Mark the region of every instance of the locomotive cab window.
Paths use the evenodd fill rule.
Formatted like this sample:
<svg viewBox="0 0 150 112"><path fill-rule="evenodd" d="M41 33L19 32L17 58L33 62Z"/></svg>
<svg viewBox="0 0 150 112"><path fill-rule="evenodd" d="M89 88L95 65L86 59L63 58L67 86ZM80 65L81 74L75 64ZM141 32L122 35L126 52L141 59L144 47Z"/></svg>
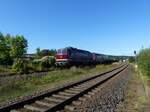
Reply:
<svg viewBox="0 0 150 112"><path fill-rule="evenodd" d="M67 49L59 49L57 52L57 54L67 54Z"/></svg>

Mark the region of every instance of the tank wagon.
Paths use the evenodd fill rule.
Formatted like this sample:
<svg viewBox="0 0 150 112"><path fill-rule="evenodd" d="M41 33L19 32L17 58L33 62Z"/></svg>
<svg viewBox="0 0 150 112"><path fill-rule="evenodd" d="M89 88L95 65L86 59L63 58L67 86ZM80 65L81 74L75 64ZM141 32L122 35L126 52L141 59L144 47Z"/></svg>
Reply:
<svg viewBox="0 0 150 112"><path fill-rule="evenodd" d="M116 56L106 55L102 54L92 53L88 51L75 48L71 47L67 47L65 48L59 49L57 50L56 59L56 66L69 66L76 65L74 66L83 65L90 65L97 64L106 63L110 63L116 61L117 61L116 58Z"/></svg>

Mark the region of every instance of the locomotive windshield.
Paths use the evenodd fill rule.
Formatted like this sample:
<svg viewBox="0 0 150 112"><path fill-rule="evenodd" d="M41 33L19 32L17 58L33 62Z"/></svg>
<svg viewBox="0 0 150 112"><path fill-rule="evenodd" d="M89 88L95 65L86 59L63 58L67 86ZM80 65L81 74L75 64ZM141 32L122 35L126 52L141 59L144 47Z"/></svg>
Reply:
<svg viewBox="0 0 150 112"><path fill-rule="evenodd" d="M59 49L57 52L57 54L67 54L67 49Z"/></svg>

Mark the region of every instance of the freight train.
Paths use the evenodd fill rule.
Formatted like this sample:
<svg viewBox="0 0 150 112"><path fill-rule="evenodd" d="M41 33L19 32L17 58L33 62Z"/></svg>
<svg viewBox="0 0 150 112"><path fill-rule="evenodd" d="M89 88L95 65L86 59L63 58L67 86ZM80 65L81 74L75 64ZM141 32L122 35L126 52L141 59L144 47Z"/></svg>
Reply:
<svg viewBox="0 0 150 112"><path fill-rule="evenodd" d="M85 65L92 65L106 63L111 63L117 61L118 61L118 57L117 56L107 55L102 54L92 53L88 51L75 48L71 47L68 47L60 49L57 50L56 59L56 66L69 66L76 65L74 66Z"/></svg>

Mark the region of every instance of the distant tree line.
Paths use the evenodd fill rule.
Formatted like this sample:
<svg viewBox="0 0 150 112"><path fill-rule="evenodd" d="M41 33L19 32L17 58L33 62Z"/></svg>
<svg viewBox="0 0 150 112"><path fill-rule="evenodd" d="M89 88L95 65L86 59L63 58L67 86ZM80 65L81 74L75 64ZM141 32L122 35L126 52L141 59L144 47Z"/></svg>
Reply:
<svg viewBox="0 0 150 112"><path fill-rule="evenodd" d="M133 56L131 56L128 58L130 63L135 63L135 57Z"/></svg>
<svg viewBox="0 0 150 112"><path fill-rule="evenodd" d="M40 50L42 49L38 48L36 50L36 58L38 58L38 59L43 57L46 56L55 56L57 51L55 50L57 49L50 49L52 50L46 49Z"/></svg>

